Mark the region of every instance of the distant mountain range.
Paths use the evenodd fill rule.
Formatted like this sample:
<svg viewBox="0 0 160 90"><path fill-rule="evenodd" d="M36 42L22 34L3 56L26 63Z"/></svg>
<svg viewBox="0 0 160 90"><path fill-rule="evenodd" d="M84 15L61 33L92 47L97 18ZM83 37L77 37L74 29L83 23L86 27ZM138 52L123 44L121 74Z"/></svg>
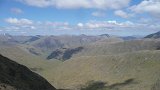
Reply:
<svg viewBox="0 0 160 90"><path fill-rule="evenodd" d="M120 37L112 36L108 34L104 34L95 36L88 36L83 34L81 35L68 35L52 36L54 35L48 36L43 36L39 35L33 36L14 36L7 34L3 35L0 35L0 44L10 44L17 45L24 49L30 53L37 56L41 56L49 60L58 59L63 61L64 60L69 59L76 54L84 51L84 50L80 50L79 52L72 52L68 53L68 51L74 51L74 47L76 50L76 48L81 47L85 49L84 53L89 50L90 51L89 47L90 48L92 52L93 50L92 54L95 50L95 48L98 48L99 48L101 52L105 51L106 52L116 52L116 50L114 51L112 45L110 45L108 44L119 42L134 40L141 39L139 36L134 36ZM113 45L115 49L117 46L122 48L120 43L118 45L114 44ZM107 47L101 51L101 50L104 46L101 45L105 45ZM129 47L129 45L123 47L123 48L125 52L126 48L125 50L124 48ZM97 46L95 47L94 48L95 45L101 46L101 49L98 47ZM140 41L136 41L137 43ZM110 48L106 48L108 47L112 47ZM91 47L94 47L92 49ZM67 55L67 59L66 56L66 54ZM132 45L131 46L133 49ZM65 47L65 51L64 49ZM66 53L67 51L67 54Z"/></svg>
<svg viewBox="0 0 160 90"><path fill-rule="evenodd" d="M159 84L160 78L160 59L159 61L160 55L160 38L151 38L153 37L144 38L137 36L118 37L105 34L102 35L93 36L83 35L68 35L52 36L54 35L48 36L24 36L0 35L0 53L5 56L17 62L26 66L31 70L41 75L45 78L54 86L59 89L62 88L74 90L86 90L87 86L91 88L91 86L96 87L100 87L96 85L103 85L103 90L159 90L160 82ZM102 90L100 89L94 89L97 90Z"/></svg>

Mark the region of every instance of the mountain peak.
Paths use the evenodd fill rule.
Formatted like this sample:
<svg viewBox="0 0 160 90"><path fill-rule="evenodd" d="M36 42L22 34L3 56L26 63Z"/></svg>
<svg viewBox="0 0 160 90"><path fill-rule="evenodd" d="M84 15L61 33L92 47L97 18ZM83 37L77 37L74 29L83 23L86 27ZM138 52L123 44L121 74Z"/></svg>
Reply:
<svg viewBox="0 0 160 90"><path fill-rule="evenodd" d="M110 37L110 35L108 34L102 34L98 36L106 37Z"/></svg>
<svg viewBox="0 0 160 90"><path fill-rule="evenodd" d="M160 38L160 31L149 35L148 35L145 37L143 38L154 38L155 39Z"/></svg>

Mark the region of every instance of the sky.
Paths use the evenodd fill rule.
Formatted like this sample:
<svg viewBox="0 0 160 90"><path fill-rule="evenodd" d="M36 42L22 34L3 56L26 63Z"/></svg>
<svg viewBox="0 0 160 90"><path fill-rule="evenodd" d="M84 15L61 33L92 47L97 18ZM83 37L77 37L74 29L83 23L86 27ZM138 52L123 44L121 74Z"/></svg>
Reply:
<svg viewBox="0 0 160 90"><path fill-rule="evenodd" d="M160 30L160 0L0 0L0 34L8 33L14 35L58 35L65 34L76 35L85 34L90 35L109 34L123 36L141 35L145 35L156 32Z"/></svg>

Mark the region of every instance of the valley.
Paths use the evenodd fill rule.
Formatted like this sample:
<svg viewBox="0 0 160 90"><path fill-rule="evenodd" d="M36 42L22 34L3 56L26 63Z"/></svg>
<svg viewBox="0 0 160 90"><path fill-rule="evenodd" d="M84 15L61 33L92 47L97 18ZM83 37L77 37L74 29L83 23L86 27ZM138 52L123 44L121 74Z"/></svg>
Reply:
<svg viewBox="0 0 160 90"><path fill-rule="evenodd" d="M35 36L14 36L5 34L7 35L0 35L0 54L20 64L27 66L31 70L36 73L42 76L57 89L82 90L91 90L91 88L94 90L159 90L160 70L160 39L156 36L160 34L153 35L153 34L149 35L144 38L132 38L128 37L123 38L106 34L93 36L85 35L76 35L44 36L39 35Z"/></svg>

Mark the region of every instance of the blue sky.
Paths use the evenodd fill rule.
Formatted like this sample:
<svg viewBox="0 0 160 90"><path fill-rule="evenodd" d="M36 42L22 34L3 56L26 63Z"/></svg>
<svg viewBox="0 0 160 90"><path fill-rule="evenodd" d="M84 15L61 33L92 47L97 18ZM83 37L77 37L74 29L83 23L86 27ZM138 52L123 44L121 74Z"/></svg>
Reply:
<svg viewBox="0 0 160 90"><path fill-rule="evenodd" d="M160 0L0 0L0 34L6 33L18 35L34 35L38 34L47 35L72 34L85 34L94 35L107 33L115 35L127 36L132 35L145 35L150 33L157 32L160 28Z"/></svg>

